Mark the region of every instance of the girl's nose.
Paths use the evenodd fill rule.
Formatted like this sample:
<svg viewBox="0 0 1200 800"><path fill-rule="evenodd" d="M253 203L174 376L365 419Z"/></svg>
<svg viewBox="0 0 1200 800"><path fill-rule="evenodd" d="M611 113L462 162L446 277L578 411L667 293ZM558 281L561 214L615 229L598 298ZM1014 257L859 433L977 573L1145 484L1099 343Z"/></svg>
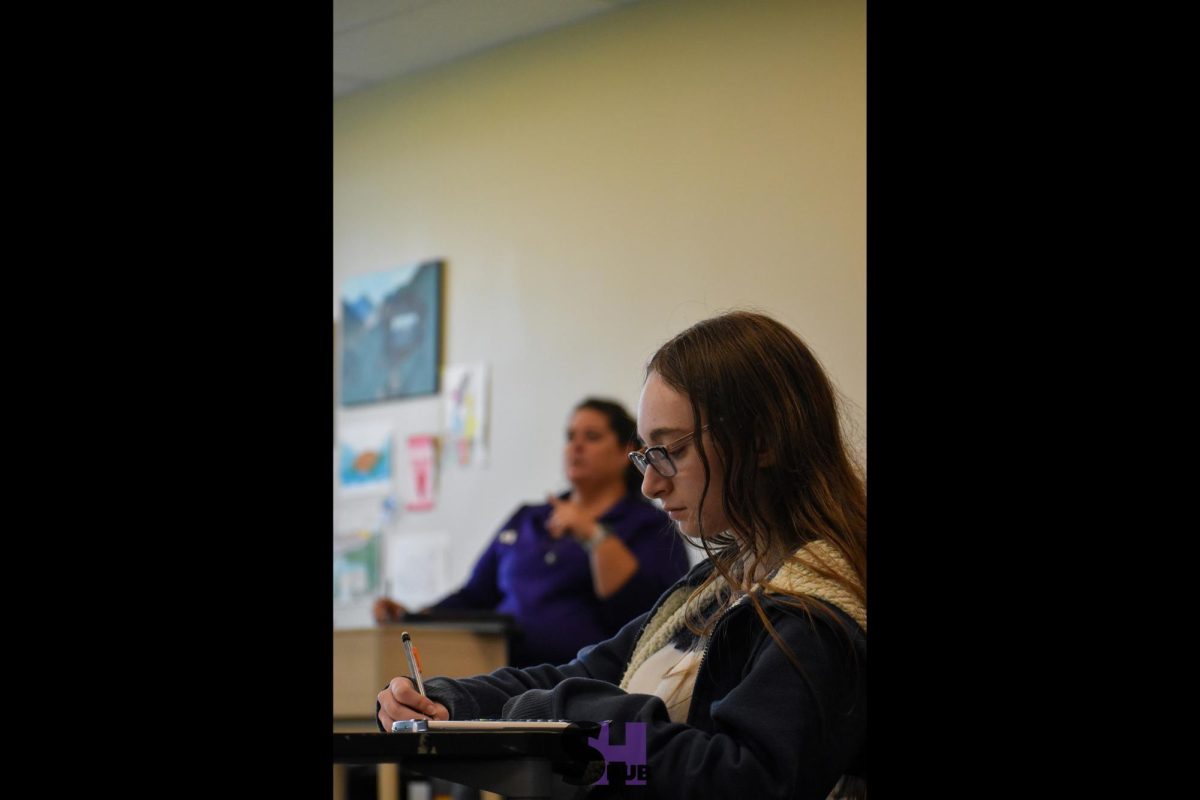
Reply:
<svg viewBox="0 0 1200 800"><path fill-rule="evenodd" d="M656 499L665 492L669 483L669 479L665 478L651 465L647 465L646 471L643 475L642 486L642 491L643 495L650 499Z"/></svg>

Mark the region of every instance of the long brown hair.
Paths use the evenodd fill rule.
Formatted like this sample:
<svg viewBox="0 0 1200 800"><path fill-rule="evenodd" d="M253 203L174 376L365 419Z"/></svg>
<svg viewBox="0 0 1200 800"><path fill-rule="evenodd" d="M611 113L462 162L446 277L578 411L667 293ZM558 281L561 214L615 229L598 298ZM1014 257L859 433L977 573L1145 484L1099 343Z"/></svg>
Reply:
<svg viewBox="0 0 1200 800"><path fill-rule="evenodd" d="M817 358L795 333L769 316L737 310L696 323L664 344L647 363L646 377L656 371L667 384L690 399L695 429L701 428L701 409L707 413L710 434L723 467L723 512L731 527L727 532L700 532L700 542L715 568L698 592L720 575L730 587L747 587L762 569L774 569L795 558L794 552L810 542L823 541L833 546L849 565L854 575L805 559L804 565L842 586L866 606L866 491L864 478L851 456L841 428L836 391ZM784 603L843 624L823 603L808 595L783 591ZM748 596L763 624L792 661L797 662L768 619L754 591ZM718 616L700 617L701 609L692 609L688 627L707 635ZM700 436L694 440L705 471L704 496L708 495L711 457ZM703 496L695 517L702 518Z"/></svg>

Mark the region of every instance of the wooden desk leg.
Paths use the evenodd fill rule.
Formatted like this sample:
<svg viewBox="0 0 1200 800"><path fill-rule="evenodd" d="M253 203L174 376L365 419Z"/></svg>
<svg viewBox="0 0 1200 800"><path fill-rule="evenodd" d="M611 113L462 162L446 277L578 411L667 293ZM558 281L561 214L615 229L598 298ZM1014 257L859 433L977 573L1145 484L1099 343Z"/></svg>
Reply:
<svg viewBox="0 0 1200 800"><path fill-rule="evenodd" d="M346 800L348 793L348 777L345 765L336 763L333 766L333 800Z"/></svg>
<svg viewBox="0 0 1200 800"><path fill-rule="evenodd" d="M377 794L378 800L399 800L399 766L395 764L381 764L377 764Z"/></svg>

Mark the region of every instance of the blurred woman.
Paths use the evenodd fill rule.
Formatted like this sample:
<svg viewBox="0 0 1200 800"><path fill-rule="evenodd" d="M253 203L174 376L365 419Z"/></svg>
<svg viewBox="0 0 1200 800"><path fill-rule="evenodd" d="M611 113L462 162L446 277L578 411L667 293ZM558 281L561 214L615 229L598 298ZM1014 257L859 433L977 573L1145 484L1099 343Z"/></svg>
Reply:
<svg viewBox="0 0 1200 800"><path fill-rule="evenodd" d="M515 666L562 663L573 658L580 648L611 637L629 620L648 609L657 597L688 570L685 546L669 533L669 519L640 494L641 475L627 459L627 452L638 447L635 421L619 403L590 397L574 408L567 428L563 467L572 488L540 505L522 505L502 526L474 567L464 587L424 610L492 610L513 615L520 630L510 646L510 662ZM390 599L380 598L375 605L375 619L381 623L398 620L408 610Z"/></svg>

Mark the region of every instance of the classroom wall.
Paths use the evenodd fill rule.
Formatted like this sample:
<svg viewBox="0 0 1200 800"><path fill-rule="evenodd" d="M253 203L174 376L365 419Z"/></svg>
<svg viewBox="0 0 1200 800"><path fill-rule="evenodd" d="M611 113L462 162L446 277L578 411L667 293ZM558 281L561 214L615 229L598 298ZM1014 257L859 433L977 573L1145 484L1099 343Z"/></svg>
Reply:
<svg viewBox="0 0 1200 800"><path fill-rule="evenodd" d="M434 258L446 259L444 363L486 361L492 370L490 464L466 470L444 459L436 511L400 515L394 530L451 532L450 571L460 581L498 526L516 506L565 487L561 469L562 435L571 406L588 393L612 396L635 408L645 361L663 341L697 320L736 306L766 311L792 327L812 346L845 396L854 441L865 459L866 411L865 2L855 0L649 0L338 100L334 105L334 316L343 279ZM334 425L377 419L394 422L400 435L436 431L442 423L439 399L424 398L337 410ZM335 527L373 511L335 499ZM370 624L364 607L336 609L338 626Z"/></svg>

